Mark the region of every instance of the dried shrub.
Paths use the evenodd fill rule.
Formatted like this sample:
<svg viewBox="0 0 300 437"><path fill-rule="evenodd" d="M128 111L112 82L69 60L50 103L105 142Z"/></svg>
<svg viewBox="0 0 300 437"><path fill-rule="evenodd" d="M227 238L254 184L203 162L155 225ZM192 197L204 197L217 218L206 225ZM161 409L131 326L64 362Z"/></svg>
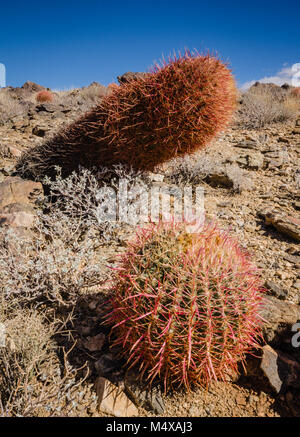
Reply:
<svg viewBox="0 0 300 437"><path fill-rule="evenodd" d="M68 354L62 349L63 361L58 361L57 348L53 336L58 332L56 323L50 323L44 313L40 311L21 308L17 306L9 306L2 301L1 310L1 321L4 325L6 330L6 344L0 348L0 417L29 416L45 415L60 416L64 414L62 408L73 402L78 397L77 388L84 383L85 377L77 377L78 371L72 369L68 361Z"/></svg>
<svg viewBox="0 0 300 437"><path fill-rule="evenodd" d="M22 105L16 98L12 98L7 90L3 89L5 90L0 90L0 124L5 124L8 120L18 116L24 116L26 110L26 106Z"/></svg>
<svg viewBox="0 0 300 437"><path fill-rule="evenodd" d="M253 189L253 181L246 170L240 168L237 164L225 163L223 162L221 157L215 155L211 156L203 152L199 152L199 153L181 158L178 158L170 162L167 177L173 183L183 185L187 183L195 185L205 182L211 182L215 180L220 184L233 189L233 191L240 193L244 191L249 191Z"/></svg>
<svg viewBox="0 0 300 437"><path fill-rule="evenodd" d="M295 119L297 112L297 105L295 105L295 100L291 97L279 87L266 87L255 89L255 93L252 89L242 95L242 102L238 110L237 117L237 124L241 127L247 129L253 129L262 128L265 126L275 123L281 123ZM279 94L275 91L280 88Z"/></svg>

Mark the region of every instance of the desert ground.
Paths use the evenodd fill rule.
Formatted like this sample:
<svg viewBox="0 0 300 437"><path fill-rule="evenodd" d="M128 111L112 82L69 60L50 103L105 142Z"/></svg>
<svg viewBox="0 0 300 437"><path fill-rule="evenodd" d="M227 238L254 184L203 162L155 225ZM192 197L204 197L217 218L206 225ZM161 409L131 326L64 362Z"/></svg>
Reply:
<svg viewBox="0 0 300 437"><path fill-rule="evenodd" d="M183 186L187 183L202 186L205 194L205 211L207 220L214 220L231 232L250 253L260 270L265 289L266 302L264 336L260 349L241 366L239 376L229 375L226 381L213 382L208 388L197 388L187 392L182 389L165 394L157 384L151 391L137 382L136 370L127 371L114 348L110 348L109 328L102 324L107 307L106 285L110 280L119 255L125 250L126 243L134 234L134 226L119 224L115 226L98 224L94 216L95 205L91 199L101 175L82 169L67 180L58 179L39 181L22 179L15 172L16 163L24 151L29 150L78 118L118 85L105 87L95 82L88 87L63 91L47 90L52 94L51 101L37 101L37 93L46 89L27 81L21 88L0 88L0 327L0 416L81 416L90 417L113 416L186 417L290 417L300 415L300 348L292 346L292 327L300 318L300 195L300 100L289 86L255 84L249 91L240 94L234 121L206 149L192 156L175 159L160 166L153 172L145 172L136 176L148 184ZM135 176L119 168L116 175L124 177L131 183Z"/></svg>

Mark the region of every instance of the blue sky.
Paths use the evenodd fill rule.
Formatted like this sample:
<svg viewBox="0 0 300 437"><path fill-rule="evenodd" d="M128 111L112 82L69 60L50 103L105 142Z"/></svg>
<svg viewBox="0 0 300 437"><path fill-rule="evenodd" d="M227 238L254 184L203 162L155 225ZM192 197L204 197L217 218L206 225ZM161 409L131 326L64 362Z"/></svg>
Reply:
<svg viewBox="0 0 300 437"><path fill-rule="evenodd" d="M61 89L88 85L94 80L106 85L116 80L116 76L127 71L144 71L164 55L186 48L208 49L217 52L223 60L228 61L240 86L247 82L272 77L276 81L289 80L291 66L296 63L300 63L300 2L295 0L278 1L254 0L245 3L241 1L195 0L162 0L156 1L140 0L104 1L98 0L46 1L0 1L0 62L6 65L6 85L21 86L25 81L30 80L54 89Z"/></svg>

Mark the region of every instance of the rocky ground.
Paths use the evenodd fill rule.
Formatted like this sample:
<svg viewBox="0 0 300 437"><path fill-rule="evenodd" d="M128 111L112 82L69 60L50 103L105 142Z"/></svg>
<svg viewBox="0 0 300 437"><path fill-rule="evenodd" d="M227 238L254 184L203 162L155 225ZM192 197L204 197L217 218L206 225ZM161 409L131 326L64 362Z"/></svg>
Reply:
<svg viewBox="0 0 300 437"><path fill-rule="evenodd" d="M300 412L300 350L292 346L291 340L294 333L291 328L300 318L300 213L300 118L295 125L294 121L273 125L255 130L245 130L234 125L211 145L205 156L218 164L205 170L201 183L205 191L205 207L207 219L216 219L225 227L229 228L249 251L260 268L266 289L265 330L265 344L256 358L250 357L239 378L230 378L225 382L216 382L207 389L198 389L189 393L180 392L165 395L156 388L150 393L135 383L136 377L134 372L125 373L114 351L109 350L108 333L101 325L103 314L103 296L96 291L89 293L74 310L76 315L72 330L72 340L76 339L76 345L67 358L72 366L78 368L86 362L90 372L88 378L75 389L72 403L58 403L52 408L38 408L37 415L101 416L105 415L178 416L202 417L207 416L298 416ZM31 227L33 194L43 190L41 184L22 181L11 175L16 161L23 151L32 147L54 132L77 118L82 112L80 104L60 102L29 104L24 113L8 120L0 126L0 227L25 230ZM104 265L114 262L117 254L124 250L124 243L130 236L130 232L123 230L123 237L99 246L98 255ZM174 169L167 165L158 170L162 184L173 182L176 178Z"/></svg>

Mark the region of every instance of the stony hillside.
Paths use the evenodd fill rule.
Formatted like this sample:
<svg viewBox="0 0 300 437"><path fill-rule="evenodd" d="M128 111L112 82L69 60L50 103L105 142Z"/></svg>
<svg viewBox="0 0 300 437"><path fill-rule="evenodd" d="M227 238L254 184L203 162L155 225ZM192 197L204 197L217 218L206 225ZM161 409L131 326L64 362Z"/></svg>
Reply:
<svg viewBox="0 0 300 437"><path fill-rule="evenodd" d="M252 255L261 272L266 289L264 341L256 357L249 357L246 367L238 378L229 377L227 382L216 382L207 389L198 389L188 394L182 391L164 395L157 386L151 393L137 384L135 371L125 372L115 350L109 349L109 330L101 324L106 310L105 284L127 240L132 236L133 227L123 225L104 233L87 215L90 207L84 195L84 182L93 180L91 174L83 174L66 185L60 180L55 184L24 180L14 174L15 164L23 152L43 141L90 109L101 97L113 91L113 86L107 88L95 83L86 88L54 93L52 102L36 102L36 94L44 88L29 82L20 87L0 89L0 292L0 321L5 326L6 338L5 346L0 347L0 415L79 416L127 415L166 416L300 416L300 348L292 345L292 327L300 318L300 118L296 100L287 100L288 87L261 87L257 84L245 95L241 96L236 120L207 150L190 157L173 160L152 173L140 176L162 187L172 184L181 186L187 183L204 186L206 218L217 221L232 232ZM51 190L65 195L64 203L70 202L81 210L84 232L78 236L78 222L75 215L68 219L54 207L47 196ZM36 299L46 290L49 303ZM24 290L19 295L11 291ZM260 97L268 92L268 99ZM22 367L20 374L16 362Z"/></svg>

